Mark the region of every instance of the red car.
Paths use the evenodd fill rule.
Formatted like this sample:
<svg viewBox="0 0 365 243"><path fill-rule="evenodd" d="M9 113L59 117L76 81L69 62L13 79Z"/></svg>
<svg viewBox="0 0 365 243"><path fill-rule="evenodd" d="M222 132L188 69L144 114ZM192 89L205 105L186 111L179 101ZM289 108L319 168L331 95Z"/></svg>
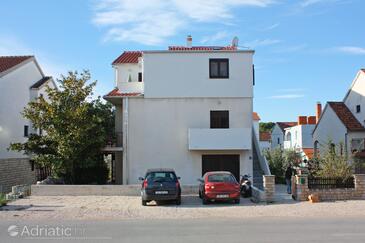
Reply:
<svg viewBox="0 0 365 243"><path fill-rule="evenodd" d="M235 178L231 172L225 171L213 171L205 173L202 179L199 179L200 183L199 188L199 196L202 200L203 204L206 204L211 201L233 201L237 204L240 203L240 185Z"/></svg>

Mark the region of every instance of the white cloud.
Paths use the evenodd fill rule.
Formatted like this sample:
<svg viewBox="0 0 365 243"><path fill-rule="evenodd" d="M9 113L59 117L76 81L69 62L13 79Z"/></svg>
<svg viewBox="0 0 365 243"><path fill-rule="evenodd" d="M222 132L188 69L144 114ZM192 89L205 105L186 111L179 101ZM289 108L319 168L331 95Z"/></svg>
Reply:
<svg viewBox="0 0 365 243"><path fill-rule="evenodd" d="M50 75L57 79L61 74L65 74L68 70L65 65L54 62L51 57L47 54L41 51L35 50L26 45L18 39L12 36L0 36L0 56L28 55L34 55L42 69L45 75Z"/></svg>
<svg viewBox="0 0 365 243"><path fill-rule="evenodd" d="M158 45L164 42L167 38L175 35L184 28L197 22L222 23L233 19L232 9L245 6L266 7L274 3L274 0L196 0L192 1L180 0L147 0L140 4L133 0L102 0L96 2L94 15L92 21L95 25L109 29L104 40L123 41L132 41L144 44L153 45Z"/></svg>
<svg viewBox="0 0 365 243"><path fill-rule="evenodd" d="M326 3L331 4L339 4L346 3L349 1L347 0L303 0L300 4L300 6L305 8L306 7L312 6L313 5Z"/></svg>
<svg viewBox="0 0 365 243"><path fill-rule="evenodd" d="M225 39L229 37L232 37L233 39L233 36L229 36L231 35L226 31L220 31L215 34L210 36L205 36L201 41L201 43L216 43L218 41Z"/></svg>
<svg viewBox="0 0 365 243"><path fill-rule="evenodd" d="M270 99L292 99L301 98L305 96L302 94L285 94L283 95L277 95L267 97Z"/></svg>
<svg viewBox="0 0 365 243"><path fill-rule="evenodd" d="M273 24L269 26L259 29L261 31L269 31L275 29L280 26L280 23L276 23L274 24Z"/></svg>
<svg viewBox="0 0 365 243"><path fill-rule="evenodd" d="M261 39L256 39L256 40L248 42L246 42L242 45L246 46L250 48L255 48L261 46L268 46L277 44L282 42L281 40L273 39L267 39L259 40Z"/></svg>
<svg viewBox="0 0 365 243"><path fill-rule="evenodd" d="M353 46L340 46L342 47L337 47L336 46L335 51L344 53L348 54L357 55L365 55L365 48L361 47Z"/></svg>

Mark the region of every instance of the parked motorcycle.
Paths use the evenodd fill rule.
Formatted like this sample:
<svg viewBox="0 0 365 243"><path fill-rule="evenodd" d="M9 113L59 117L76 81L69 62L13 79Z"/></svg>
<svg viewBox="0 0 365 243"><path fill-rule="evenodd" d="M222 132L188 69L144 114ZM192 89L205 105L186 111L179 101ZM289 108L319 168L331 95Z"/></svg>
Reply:
<svg viewBox="0 0 365 243"><path fill-rule="evenodd" d="M250 176L248 175L243 175L242 177L241 175L240 186L241 195L246 198L252 196L252 190L251 186L252 184L250 180L249 181Z"/></svg>

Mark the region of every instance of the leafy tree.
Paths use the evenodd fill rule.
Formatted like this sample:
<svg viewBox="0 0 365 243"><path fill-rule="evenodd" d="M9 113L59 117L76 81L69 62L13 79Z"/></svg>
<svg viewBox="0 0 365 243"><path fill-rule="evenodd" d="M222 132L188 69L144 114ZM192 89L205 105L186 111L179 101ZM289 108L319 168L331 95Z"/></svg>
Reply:
<svg viewBox="0 0 365 243"><path fill-rule="evenodd" d="M300 153L299 153L294 149L286 149L288 150L284 150L284 154L283 156L285 161L283 169L285 170L289 164L293 166L298 166L302 159Z"/></svg>
<svg viewBox="0 0 365 243"><path fill-rule="evenodd" d="M271 132L275 124L276 123L270 122L266 122L268 123L262 122L260 122L259 125L259 131L262 132Z"/></svg>
<svg viewBox="0 0 365 243"><path fill-rule="evenodd" d="M345 180L352 176L353 169L351 165L349 164L345 155L339 154L336 151L335 146L330 140L328 143L327 149L323 157L320 158L321 162L320 160L318 175L324 177L334 177L343 178L343 180ZM342 147L341 143L339 146Z"/></svg>
<svg viewBox="0 0 365 243"><path fill-rule="evenodd" d="M283 169L285 165L285 159L284 159L282 150L279 148L278 148L271 150L267 150L263 153L265 153L265 156L269 164L269 167L272 174L278 177L283 177L284 173L284 171Z"/></svg>
<svg viewBox="0 0 365 243"><path fill-rule="evenodd" d="M22 151L26 154L31 155L37 165L51 167L55 177L63 177L67 183L76 183L78 175L74 172L81 168L90 167L103 166L102 156L99 150L105 145L108 135L113 131L113 112L110 104L102 104L100 97L96 99L91 99L92 91L96 84L96 81L87 84L91 77L89 71L85 71L80 74L76 72L69 72L67 76L62 76L58 81L60 89L52 89L47 86L46 93L46 97L41 96L27 105L22 113L24 117L31 121L34 128L43 130L43 134L31 134L25 143L13 143L9 146L11 150Z"/></svg>

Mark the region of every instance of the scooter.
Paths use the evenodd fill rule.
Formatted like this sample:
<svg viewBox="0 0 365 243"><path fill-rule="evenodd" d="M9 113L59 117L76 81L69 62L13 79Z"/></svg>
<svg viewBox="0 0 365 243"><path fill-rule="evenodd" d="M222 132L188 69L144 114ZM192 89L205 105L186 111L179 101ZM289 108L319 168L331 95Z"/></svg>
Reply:
<svg viewBox="0 0 365 243"><path fill-rule="evenodd" d="M250 180L249 181L250 176L248 175L244 175L241 177L240 184L240 191L242 196L246 198L252 196L252 190L251 186L252 184Z"/></svg>

